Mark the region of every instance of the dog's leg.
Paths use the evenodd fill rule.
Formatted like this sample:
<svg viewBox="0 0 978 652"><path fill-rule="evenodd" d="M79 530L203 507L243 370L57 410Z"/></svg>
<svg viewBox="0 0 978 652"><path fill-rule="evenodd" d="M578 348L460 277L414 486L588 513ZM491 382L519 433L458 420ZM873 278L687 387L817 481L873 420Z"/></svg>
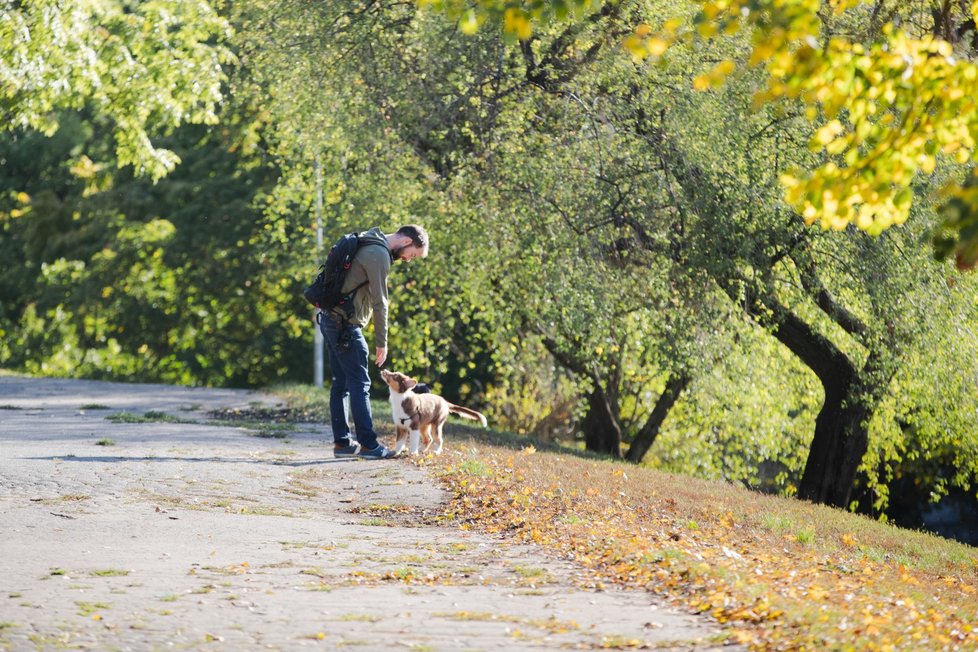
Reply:
<svg viewBox="0 0 978 652"><path fill-rule="evenodd" d="M422 433L422 439L424 444L423 453L427 453L432 445L432 437L433 425L429 423L422 426L421 435Z"/></svg>
<svg viewBox="0 0 978 652"><path fill-rule="evenodd" d="M396 441L394 453L398 454L404 450L407 445L409 430L406 426L400 425L396 425Z"/></svg>
<svg viewBox="0 0 978 652"><path fill-rule="evenodd" d="M435 455L440 455L442 451L443 445L443 422L438 424L433 430L435 434L434 433L434 438L436 445L434 452Z"/></svg>
<svg viewBox="0 0 978 652"><path fill-rule="evenodd" d="M410 431L410 438L409 451L412 456L418 454L419 450L421 431L413 427Z"/></svg>

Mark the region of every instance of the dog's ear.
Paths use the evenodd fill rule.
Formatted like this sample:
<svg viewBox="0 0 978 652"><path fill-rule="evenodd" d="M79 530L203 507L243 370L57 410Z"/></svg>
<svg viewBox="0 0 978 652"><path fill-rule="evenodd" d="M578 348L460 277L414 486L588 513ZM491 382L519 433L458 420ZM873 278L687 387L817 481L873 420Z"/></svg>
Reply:
<svg viewBox="0 0 978 652"><path fill-rule="evenodd" d="M409 390L415 387L418 383L418 381L412 378L406 376L402 379L401 383L405 391Z"/></svg>

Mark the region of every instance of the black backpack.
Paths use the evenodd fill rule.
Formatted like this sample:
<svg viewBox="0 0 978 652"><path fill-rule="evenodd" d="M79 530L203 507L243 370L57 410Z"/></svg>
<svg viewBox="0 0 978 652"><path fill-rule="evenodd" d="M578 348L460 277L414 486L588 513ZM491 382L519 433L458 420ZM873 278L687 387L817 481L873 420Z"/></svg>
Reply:
<svg viewBox="0 0 978 652"><path fill-rule="evenodd" d="M357 291L367 283L366 281L346 293L342 292L344 282L360 243L360 236L355 232L343 236L332 246L314 282L305 289L303 294L307 301L324 312L329 312L338 306L342 306L348 318L353 315L353 297Z"/></svg>

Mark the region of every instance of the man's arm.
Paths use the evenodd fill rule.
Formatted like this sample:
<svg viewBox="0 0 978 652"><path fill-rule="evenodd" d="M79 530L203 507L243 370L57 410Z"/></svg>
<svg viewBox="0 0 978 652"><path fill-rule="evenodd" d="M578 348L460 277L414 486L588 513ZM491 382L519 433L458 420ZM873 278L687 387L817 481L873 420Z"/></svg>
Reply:
<svg viewBox="0 0 978 652"><path fill-rule="evenodd" d="M382 366L387 356L387 334L388 302L387 279L390 267L390 258L388 252L382 247L371 247L372 264L365 266L368 277L368 286L373 317L376 361L378 367Z"/></svg>

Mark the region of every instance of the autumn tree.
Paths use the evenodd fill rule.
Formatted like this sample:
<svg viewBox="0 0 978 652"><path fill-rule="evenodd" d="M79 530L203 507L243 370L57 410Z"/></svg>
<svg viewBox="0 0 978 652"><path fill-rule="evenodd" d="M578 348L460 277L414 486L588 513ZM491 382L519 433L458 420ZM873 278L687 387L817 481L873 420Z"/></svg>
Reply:
<svg viewBox="0 0 978 652"><path fill-rule="evenodd" d="M809 145L823 156L813 166L786 170L780 180L785 199L808 224L819 223L825 228L843 229L850 223L874 235L908 218L914 198L911 185L919 174L930 175L943 157L968 167L975 154L978 137L978 107L975 103L978 68L975 63L977 3L936 1L906 3L881 0L830 0L824 3L801 0L697 0L687 12L682 5L643 16L631 36L621 42L636 59L670 57L670 45L704 39L722 39L746 30L749 35L748 55L741 61L726 57L691 81L697 89L708 88L751 66L763 70L767 80L754 91L754 108L788 99L801 103L806 118L816 126ZM580 0L516 4L494 0L480 0L470 5L445 0L431 3L445 12L463 31L475 32L487 21L500 26L515 39L529 40L535 28L553 21L580 20L581 15L605 4L599 0ZM936 257L953 257L962 269L978 264L978 181L969 176L948 178L941 192L943 222L932 231Z"/></svg>
<svg viewBox="0 0 978 652"><path fill-rule="evenodd" d="M931 173L941 161L938 151L900 152L903 140L879 150L915 161L898 178L877 184L865 165L858 176L865 201L828 203L838 235L810 230L805 222L820 214L782 194L807 169L809 182L829 189L827 171L842 169L830 156L846 157L846 149L824 151L844 130L830 120L817 121L827 108L820 104L814 116L809 103L828 99L783 92L758 100L757 88L766 88L772 72L749 66L758 51L754 33L709 41L676 38L672 51L655 66L604 68L602 83L589 92L562 87L602 129L600 136L611 151L620 153L623 133L644 146L650 166L631 183L643 183L642 203L621 203L608 223L596 217L590 224L607 232L606 241L621 239L664 260L678 257L688 269L705 271L724 294L786 347L819 378L825 395L813 423L814 435L798 490L802 497L843 506L849 505L859 473L876 473L864 465L875 415L898 394L898 378L909 371L910 353L940 331L922 327L937 313L949 324L962 319L962 303L943 299L941 268L905 253L936 224L928 207L928 185L911 186L916 169ZM889 30L857 11L818 17L829 32L888 39ZM524 49L545 49L550 35L534 36L515 10L499 13L505 27L524 40ZM918 224L881 238L863 237L846 230L849 223L878 234L888 223L902 222L916 204ZM703 37L713 36L712 21L719 15L715 7L698 18ZM669 43L652 31L640 35L658 56ZM898 115L900 93L894 98L883 88L887 111ZM680 233L672 252L656 234ZM610 169L593 166L594 178L614 178ZM859 144L847 154L853 165L859 164ZM873 137L886 141L886 119ZM843 99L836 100L832 120L841 116ZM935 46L937 58L949 56L945 46ZM857 128L863 138L870 121ZM584 119L570 122L576 130ZM736 33L731 21L726 32Z"/></svg>

